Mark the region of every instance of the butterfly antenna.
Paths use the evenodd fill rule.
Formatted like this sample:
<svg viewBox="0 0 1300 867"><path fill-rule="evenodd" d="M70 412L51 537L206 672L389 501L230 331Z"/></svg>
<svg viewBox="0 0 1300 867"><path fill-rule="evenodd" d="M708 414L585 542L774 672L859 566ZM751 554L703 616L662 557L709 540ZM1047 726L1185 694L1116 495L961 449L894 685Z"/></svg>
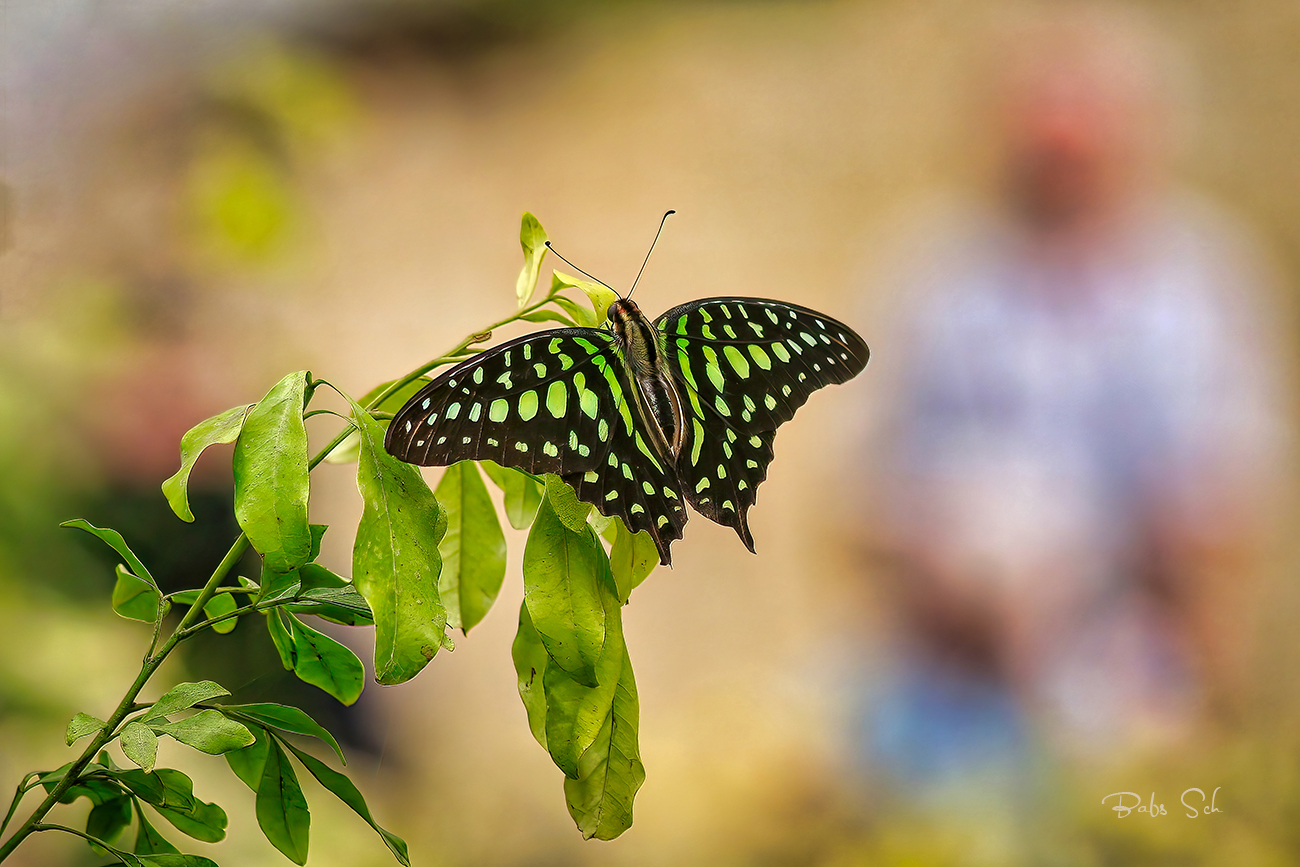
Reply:
<svg viewBox="0 0 1300 867"><path fill-rule="evenodd" d="M578 267L561 255L553 246L550 240L545 240L545 246L560 259L583 275L613 291L618 294L616 290L608 284Z"/></svg>
<svg viewBox="0 0 1300 867"><path fill-rule="evenodd" d="M630 298L643 272L656 245L668 217L676 213L672 208L666 212L661 220L659 228L637 276L632 285L627 297Z"/></svg>

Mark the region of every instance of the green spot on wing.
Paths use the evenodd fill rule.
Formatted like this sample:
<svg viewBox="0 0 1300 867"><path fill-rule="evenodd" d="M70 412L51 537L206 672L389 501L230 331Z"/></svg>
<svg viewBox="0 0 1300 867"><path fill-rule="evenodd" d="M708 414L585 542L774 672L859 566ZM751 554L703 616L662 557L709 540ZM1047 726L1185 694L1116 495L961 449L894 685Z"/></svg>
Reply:
<svg viewBox="0 0 1300 867"><path fill-rule="evenodd" d="M518 411L520 418L524 421L531 421L536 415L538 408L538 396L535 391L529 390L521 394L518 399Z"/></svg>

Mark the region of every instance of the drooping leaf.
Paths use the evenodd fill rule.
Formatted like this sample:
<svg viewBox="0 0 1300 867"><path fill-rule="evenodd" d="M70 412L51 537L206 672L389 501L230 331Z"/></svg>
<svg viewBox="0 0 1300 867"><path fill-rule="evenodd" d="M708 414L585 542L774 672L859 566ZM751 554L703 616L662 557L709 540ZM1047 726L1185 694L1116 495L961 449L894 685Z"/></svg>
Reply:
<svg viewBox="0 0 1300 867"><path fill-rule="evenodd" d="M157 737L150 727L139 721L131 721L123 728L120 735L120 742L123 752L127 758L134 762L147 773L152 772L157 758Z"/></svg>
<svg viewBox="0 0 1300 867"><path fill-rule="evenodd" d="M296 864L305 865L308 855L310 812L296 775L280 745L271 739L256 797L256 814L259 825L269 842Z"/></svg>
<svg viewBox="0 0 1300 867"><path fill-rule="evenodd" d="M93 807L87 816L86 833L108 843L113 843L130 823L132 816L131 799L126 796L120 796Z"/></svg>
<svg viewBox="0 0 1300 867"><path fill-rule="evenodd" d="M564 787L568 807L584 838L614 839L632 825L634 798L645 778L638 746L639 704L630 660L624 653L622 674L618 682L611 711L594 742L580 758L578 778L565 778Z"/></svg>
<svg viewBox="0 0 1300 867"><path fill-rule="evenodd" d="M598 325L606 320L609 306L618 299L618 295L610 288L601 284L579 279L558 271L554 271L553 281L557 281L561 284L560 289L552 288L553 293L569 287L579 288L587 295L592 305L594 316L594 324Z"/></svg>
<svg viewBox="0 0 1300 867"><path fill-rule="evenodd" d="M389 455L384 447L384 429L354 402L354 417L361 434L361 453L358 469L358 487L365 503L354 546L353 565L354 584L370 606L376 627L375 648L375 678L381 684L399 684L417 675L443 645L447 618L437 590L442 564L438 546L446 530L446 518L435 497L416 468Z"/></svg>
<svg viewBox="0 0 1300 867"><path fill-rule="evenodd" d="M239 607L233 596L227 593L221 593L213 596L204 607L204 613L211 620L231 613ZM226 634L234 630L239 619L233 616L215 623L211 627L213 631L220 634Z"/></svg>
<svg viewBox="0 0 1300 867"><path fill-rule="evenodd" d="M596 686L595 665L601 654L606 635L606 613L601 598L600 584L609 569L605 553L590 527L584 524L582 533L571 531L559 519L548 498L542 502L527 541L523 558L524 597L530 617L550 657L556 665L580 683Z"/></svg>
<svg viewBox="0 0 1300 867"><path fill-rule="evenodd" d="M217 755L247 747L254 743L254 736L247 727L240 723L226 718L220 711L208 709L182 720L169 723L152 723L153 732L168 735L180 742L208 754Z"/></svg>
<svg viewBox="0 0 1300 867"><path fill-rule="evenodd" d="M125 618L150 623L154 622L158 617L160 595L158 589L150 583L132 574L123 565L119 564L115 567L117 579L111 598L111 604L115 613Z"/></svg>
<svg viewBox="0 0 1300 867"><path fill-rule="evenodd" d="M203 702L230 694L225 688L210 680L195 682L186 682L174 686L155 702L143 719L147 721L157 719L186 709Z"/></svg>
<svg viewBox="0 0 1300 867"><path fill-rule="evenodd" d="M188 482L192 469L203 451L211 445L230 443L237 439L251 405L235 407L201 422L183 435L180 444L181 467L175 474L162 483L162 491L175 514L187 523L195 520L188 503Z"/></svg>
<svg viewBox="0 0 1300 867"><path fill-rule="evenodd" d="M268 631L284 668L290 671L294 670L296 662L296 649L293 635L285 620L286 614L279 608L272 608L266 612Z"/></svg>
<svg viewBox="0 0 1300 867"><path fill-rule="evenodd" d="M489 460L479 462L489 477L503 492L507 517L512 527L519 530L528 528L532 523L543 495L543 488L533 478L515 469L503 467Z"/></svg>
<svg viewBox="0 0 1300 867"><path fill-rule="evenodd" d="M537 219L530 213L525 212L521 220L520 241L525 259L525 263L517 280L516 289L518 305L521 309L527 305L536 288L542 261L548 251L545 245L547 235Z"/></svg>
<svg viewBox="0 0 1300 867"><path fill-rule="evenodd" d="M101 731L107 725L104 721L83 712L79 712L69 721L66 731L66 744L70 746L81 738Z"/></svg>
<svg viewBox="0 0 1300 867"><path fill-rule="evenodd" d="M214 804L198 802L196 807L184 811L167 807L156 807L157 812L178 830L192 838L211 843L219 842L224 839L228 820L224 810Z"/></svg>
<svg viewBox="0 0 1300 867"><path fill-rule="evenodd" d="M60 527L74 528L83 530L99 538L111 547L123 558L131 573L135 576L147 582L157 590L157 584L150 572L129 547L121 535L117 531L107 528L98 528L83 519L76 519L60 523Z"/></svg>
<svg viewBox="0 0 1300 867"><path fill-rule="evenodd" d="M394 412L399 409L415 394L431 381L428 376L421 376L400 388L377 405L370 405L397 380L386 382L368 392L359 402L361 406L376 412ZM326 462L337 464L355 463L358 459L360 451L360 437L354 428L337 447L333 449L327 457Z"/></svg>
<svg viewBox="0 0 1300 867"><path fill-rule="evenodd" d="M545 479L546 496L555 512L566 528L575 533L583 533L588 517L593 510L591 505L578 499L572 487L555 474L546 474Z"/></svg>
<svg viewBox="0 0 1300 867"><path fill-rule="evenodd" d="M194 838L207 842L217 842L224 838L227 821L225 811L215 804L204 802L194 797L192 782L188 776L176 769L156 768L150 775L141 770L109 771L102 772L125 785L140 799L150 804L177 829Z"/></svg>
<svg viewBox="0 0 1300 867"><path fill-rule="evenodd" d="M135 808L138 830L133 853L139 855L162 854L179 854L179 850L158 832L147 819L142 809L137 802Z"/></svg>
<svg viewBox="0 0 1300 867"><path fill-rule="evenodd" d="M308 562L311 554L312 536L307 516L309 491L307 436L303 420L303 413L308 372L300 371L284 377L248 414L236 442L233 463L235 487L235 515L240 526L271 571L289 572Z"/></svg>
<svg viewBox="0 0 1300 867"><path fill-rule="evenodd" d="M224 711L276 730L305 735L319 739L331 747L346 766L346 761L338 743L332 734L299 708L273 703L255 703L239 705L228 705L223 707Z"/></svg>
<svg viewBox="0 0 1300 867"><path fill-rule="evenodd" d="M361 662L350 649L326 635L309 627L290 613L284 615L290 626L295 648L295 674L303 681L318 687L346 705L354 703L360 695L364 685L365 673Z"/></svg>
<svg viewBox="0 0 1300 867"><path fill-rule="evenodd" d="M506 543L494 507L474 461L462 461L448 468L435 492L448 518L447 530L439 546L442 562L439 590L448 618L448 625L467 632L483 619L495 600L504 578L506 563Z"/></svg>
<svg viewBox="0 0 1300 867"><path fill-rule="evenodd" d="M255 793L260 784L269 747L269 736L263 727L250 724L249 729L255 739L254 743L244 748L225 752L224 756L233 773Z"/></svg>
<svg viewBox="0 0 1300 867"><path fill-rule="evenodd" d="M358 814L379 834L395 857L405 867L410 867L407 845L404 840L381 827L374 820L360 792L347 776L332 769L314 757L290 745L286 745L313 777Z"/></svg>
<svg viewBox="0 0 1300 867"><path fill-rule="evenodd" d="M606 621L606 636L600 657L595 666L595 684L582 683L556 665L548 665L542 679L546 705L546 740L548 751L556 764L569 777L576 778L580 775L579 758L595 743L611 709L626 654L622 631L621 608L611 577L606 571L599 584L600 599L605 609Z"/></svg>
<svg viewBox="0 0 1300 867"><path fill-rule="evenodd" d="M521 602L517 634L512 645L512 658L517 672L518 690L526 711L530 730L534 737L543 748L547 748L546 733L546 699L543 687L543 679L549 659L540 638L532 624L526 605Z"/></svg>
<svg viewBox="0 0 1300 867"><path fill-rule="evenodd" d="M653 539L645 530L634 534L619 519L614 519L616 535L610 551L611 568L614 576L620 600L626 603L631 591L641 584L659 563L659 555Z"/></svg>

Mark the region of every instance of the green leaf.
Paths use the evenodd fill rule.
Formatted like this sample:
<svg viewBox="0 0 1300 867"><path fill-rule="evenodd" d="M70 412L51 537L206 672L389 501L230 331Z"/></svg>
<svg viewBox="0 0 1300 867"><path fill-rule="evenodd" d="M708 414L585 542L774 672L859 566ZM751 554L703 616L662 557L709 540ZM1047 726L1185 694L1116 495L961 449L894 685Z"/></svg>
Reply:
<svg viewBox="0 0 1300 867"><path fill-rule="evenodd" d="M147 819L141 806L136 801L135 808L138 830L133 852L138 855L163 854L179 854L179 850L158 832Z"/></svg>
<svg viewBox="0 0 1300 867"><path fill-rule="evenodd" d="M555 474L545 474L546 495L560 520L568 529L576 533L582 533L586 527L589 514L594 510L591 504L579 500L574 489Z"/></svg>
<svg viewBox="0 0 1300 867"><path fill-rule="evenodd" d="M87 818L86 833L108 843L113 843L130 823L132 816L132 799L126 796L121 796L109 800L92 808Z"/></svg>
<svg viewBox="0 0 1300 867"><path fill-rule="evenodd" d="M157 737L150 727L139 721L133 721L126 724L120 733L120 741L121 747L126 757L136 764L144 771L148 773L153 771L157 756Z"/></svg>
<svg viewBox="0 0 1300 867"><path fill-rule="evenodd" d="M408 855L407 844L399 837L384 829L375 822L361 793L347 776L330 768L322 762L290 745L286 744L295 756L320 784L333 793L360 816L379 834L395 857L405 867L409 867L410 863Z"/></svg>
<svg viewBox="0 0 1300 867"><path fill-rule="evenodd" d="M601 284L579 279L556 270L553 275L553 282L552 293L571 287L581 289L588 297L592 305L594 316L593 326L604 322L607 317L608 307L620 297L610 288ZM557 282L561 285L556 289Z"/></svg>
<svg viewBox="0 0 1300 867"><path fill-rule="evenodd" d="M354 418L361 432L361 453L358 469L358 486L364 505L353 551L353 583L370 606L376 627L375 646L375 680L383 685L405 682L418 674L443 645L447 618L437 590L442 564L438 546L446 530L447 518L417 469L389 455L384 448L384 429L354 402Z"/></svg>
<svg viewBox="0 0 1300 867"><path fill-rule="evenodd" d="M232 594L215 594L204 607L204 613L210 619L220 617L236 610L239 607ZM234 630L239 619L235 617L231 617L211 625L213 631L220 634L226 634Z"/></svg>
<svg viewBox="0 0 1300 867"><path fill-rule="evenodd" d="M117 531L106 528L98 528L81 518L61 523L60 527L74 528L81 529L96 536L115 550L125 561L131 573L135 576L146 581L157 590L157 584L150 572L127 545L124 539Z"/></svg>
<svg viewBox="0 0 1300 867"><path fill-rule="evenodd" d="M189 708L199 703L230 694L226 689L213 681L206 680L198 682L187 682L176 685L159 698L148 711L143 719L147 721L157 719Z"/></svg>
<svg viewBox="0 0 1300 867"><path fill-rule="evenodd" d="M439 582L440 596L447 611L448 625L466 632L482 620L494 602L504 579L506 564L506 542L486 487L473 461L462 461L448 468L438 486L435 493L448 518L447 530L439 546L443 567Z"/></svg>
<svg viewBox="0 0 1300 867"><path fill-rule="evenodd" d="M609 517L602 515L597 509L592 509L588 517L588 522L596 533L607 541L612 542L616 539L615 524L620 520L616 517Z"/></svg>
<svg viewBox="0 0 1300 867"><path fill-rule="evenodd" d="M131 573L119 563L116 567L117 580L111 598L112 609L121 617L151 623L158 619L160 594L155 586Z"/></svg>
<svg viewBox="0 0 1300 867"><path fill-rule="evenodd" d="M240 705L228 705L223 707L224 711L277 730L314 737L324 742L332 748L346 766L346 761L338 743L332 734L299 708L273 703L256 703Z"/></svg>
<svg viewBox="0 0 1300 867"><path fill-rule="evenodd" d="M300 585L300 570L292 570L288 572L276 572L263 565L258 602L269 602L279 599L292 597Z"/></svg>
<svg viewBox="0 0 1300 867"><path fill-rule="evenodd" d="M60 798L60 803L68 804L82 797L89 799L93 805L99 805L120 796L122 792L122 787L110 780L94 777L84 777L68 788ZM46 789L53 789L55 785L49 784Z"/></svg>
<svg viewBox="0 0 1300 867"><path fill-rule="evenodd" d="M354 591L351 584L347 579L316 563L311 563L302 567L298 572L300 584L299 599L305 591L323 588L335 589L344 588Z"/></svg>
<svg viewBox="0 0 1300 867"><path fill-rule="evenodd" d="M611 578L607 575L600 583L600 596L606 612L606 637L600 657L595 667L595 684L582 683L555 665L548 665L542 679L546 705L546 740L548 751L556 764L567 776L575 778L580 774L579 760L597 739L610 711L615 695L615 688L621 676L626 653L621 624L621 607Z"/></svg>
<svg viewBox="0 0 1300 867"><path fill-rule="evenodd" d="M362 407L367 407L376 412L395 412L420 390L432 380L426 376L422 376L403 386L376 406L370 407L371 403L397 380L384 383L368 392L359 402ZM354 463L358 460L360 451L360 436L354 428L341 443L331 451L325 462L336 464Z"/></svg>
<svg viewBox="0 0 1300 867"><path fill-rule="evenodd" d="M373 623L373 618L368 604L352 585L346 583L340 587L323 587L301 590L295 595L296 602L284 606L285 610L294 612L311 614L333 622L351 626L368 625ZM299 572L304 575L310 565Z"/></svg>
<svg viewBox="0 0 1300 867"><path fill-rule="evenodd" d="M612 840L632 825L633 800L645 778L638 745L639 703L630 661L624 653L622 673L618 681L611 711L594 742L580 758L578 778L565 778L564 789L569 810L585 839Z"/></svg>
<svg viewBox="0 0 1300 867"><path fill-rule="evenodd" d="M66 731L66 744L70 746L81 738L101 731L107 725L104 721L83 712L79 712L69 721Z"/></svg>
<svg viewBox="0 0 1300 867"><path fill-rule="evenodd" d="M616 535L610 551L611 566L620 600L626 604L631 591L641 584L659 564L659 557L657 549L651 536L644 531L633 534L620 519L615 518L613 522L616 528Z"/></svg>
<svg viewBox="0 0 1300 867"><path fill-rule="evenodd" d="M284 377L248 415L236 442L233 462L235 489L235 514L241 528L272 571L289 572L308 562L311 554L312 536L307 516L310 483L308 469L308 446L303 413L308 372L300 371Z"/></svg>
<svg viewBox="0 0 1300 867"><path fill-rule="evenodd" d="M536 323L552 321L557 322L570 327L577 327L579 324L563 314L556 311L545 309L540 309L531 313L520 316L519 318L525 321Z"/></svg>
<svg viewBox="0 0 1300 867"><path fill-rule="evenodd" d="M556 295L551 300L560 307L576 322L583 327L594 328L598 324L595 315L591 310L564 296Z"/></svg>
<svg viewBox="0 0 1300 867"><path fill-rule="evenodd" d="M503 467L489 460L479 462L489 477L503 492L507 518L514 529L526 529L531 525L541 501L543 492L542 486L530 476L511 468Z"/></svg>
<svg viewBox="0 0 1300 867"><path fill-rule="evenodd" d="M310 812L296 775L279 744L271 740L256 796L256 814L259 825L269 842L296 864L304 865L307 861L310 821Z"/></svg>
<svg viewBox="0 0 1300 867"><path fill-rule="evenodd" d="M174 853L157 853L138 857L136 860L140 867L219 867L216 863L210 859L198 855Z"/></svg>
<svg viewBox="0 0 1300 867"><path fill-rule="evenodd" d="M546 700L543 685L543 679L549 660L545 648L530 619L526 605L521 602L517 635L512 645L512 657L517 674L519 694L526 711L530 729L534 737L543 748L547 748L546 733Z"/></svg>
<svg viewBox="0 0 1300 867"><path fill-rule="evenodd" d="M309 524L309 528L311 535L311 545L309 559L314 562L319 556L324 534L328 529L328 525L320 524Z"/></svg>
<svg viewBox="0 0 1300 867"><path fill-rule="evenodd" d="M531 213L525 212L521 219L520 241L526 261L517 280L516 291L519 308L526 306L534 293L538 279L542 261L547 251L545 244L547 236L539 222Z"/></svg>
<svg viewBox="0 0 1300 867"><path fill-rule="evenodd" d="M285 616L291 628L295 650L295 674L302 680L323 690L345 705L351 705L359 698L364 685L365 673L361 662L350 649L326 635L307 626L292 615L286 612Z"/></svg>
<svg viewBox="0 0 1300 867"><path fill-rule="evenodd" d="M580 683L595 687L595 663L599 659L606 637L606 614L599 587L609 571L606 555L590 527L585 525L580 533L569 530L558 517L548 497L540 507L527 541L523 559L524 597L530 617L551 659Z"/></svg>
<svg viewBox="0 0 1300 867"><path fill-rule="evenodd" d="M254 743L255 738L251 731L241 723L226 718L219 710L207 709L180 721L168 723L156 723L151 726L154 732L168 735L178 741L208 754L217 755L247 747Z"/></svg>
<svg viewBox="0 0 1300 867"><path fill-rule="evenodd" d="M183 435L180 444L181 466L175 474L162 483L162 491L175 514L184 521L192 523L195 519L188 502L188 482L192 469L203 451L211 445L230 443L236 440L252 405L235 407L201 422Z"/></svg>
<svg viewBox="0 0 1300 867"><path fill-rule="evenodd" d="M274 608L266 612L268 631L285 670L293 671L296 663L296 650L294 638L285 620L286 615L280 608Z"/></svg>
<svg viewBox="0 0 1300 867"><path fill-rule="evenodd" d="M158 813L180 831L203 842L217 842L224 838L228 819L224 811L217 805L204 802L194 797L192 781L183 773L174 769L158 768L151 774L136 770L104 772L109 776L122 782L138 797L154 806Z"/></svg>
<svg viewBox="0 0 1300 867"><path fill-rule="evenodd" d="M227 751L224 755L233 773L255 793L259 786L269 748L269 736L263 727L250 724L249 729L255 739L252 744L242 749Z"/></svg>

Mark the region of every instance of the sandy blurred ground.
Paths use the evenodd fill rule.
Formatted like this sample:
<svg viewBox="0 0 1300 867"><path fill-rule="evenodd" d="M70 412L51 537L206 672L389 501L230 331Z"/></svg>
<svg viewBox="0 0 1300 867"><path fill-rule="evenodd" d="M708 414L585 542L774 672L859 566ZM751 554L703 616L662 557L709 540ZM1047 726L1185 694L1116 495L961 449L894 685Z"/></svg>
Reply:
<svg viewBox="0 0 1300 867"><path fill-rule="evenodd" d="M177 437L196 420L259 395L286 370L307 368L357 394L410 368L511 309L519 213L537 213L561 252L616 287L630 282L662 210L677 208L637 297L653 313L701 295L758 294L809 305L853 323L881 359L891 348L877 324L891 304L875 278L904 230L948 191L979 188L988 145L970 132L982 35L1016 4L944 2L566 5L522 29L493 22L516 8L412 17L287 5L272 15L202 4L43 4L7 0L4 37L8 247L0 258L0 314L7 374L4 445L31 491L56 478L70 494L44 496L29 513L58 520L75 497L113 485L150 489L174 470ZM483 625L406 687L368 690L360 709L379 753L358 758L359 779L380 821L407 838L420 864L906 864L1013 863L966 847L968 828L881 822L848 779L839 719L847 676L872 647L872 577L852 552L871 532L851 516L853 438L881 400L870 368L855 383L818 394L780 436L776 460L751 520L760 556L750 556L730 532L695 516L674 561L635 593L625 619L642 701L641 746L648 774L631 831L612 844L582 844L565 811L558 772L528 734L508 651L518 604L522 534L510 534L511 562L500 600ZM1300 11L1285 2L1148 4L1141 6L1188 47L1198 70L1199 127L1178 159L1178 174L1253 222L1278 256L1288 312L1300 263ZM1179 788L1203 766L1236 785L1239 811L1214 829L1092 830L1104 810L1086 805L1043 830L1062 864L1215 863L1286 864L1298 857L1286 825L1296 692L1293 640L1264 624L1261 693L1234 738L1183 764L1129 774ZM44 590L30 558L4 556L3 669L41 701L0 705L3 777L66 760L56 734L72 711L103 709L128 677L134 628ZM208 850L225 864L280 862L256 835L250 799L219 765L181 757L206 794L231 808L234 840ZM350 467L325 467L315 484L312 519L337 526L325 542L325 562L347 572L358 503ZM386 863L383 848L344 812L322 806L314 827L312 865ZM39 840L17 864L85 863L88 855L66 841ZM1294 610L1293 594L1278 581L1266 592L1275 615ZM1113 790L1109 780L1081 787L1080 804ZM92 654L107 671L101 684L79 662ZM109 576L82 584L107 603Z"/></svg>

